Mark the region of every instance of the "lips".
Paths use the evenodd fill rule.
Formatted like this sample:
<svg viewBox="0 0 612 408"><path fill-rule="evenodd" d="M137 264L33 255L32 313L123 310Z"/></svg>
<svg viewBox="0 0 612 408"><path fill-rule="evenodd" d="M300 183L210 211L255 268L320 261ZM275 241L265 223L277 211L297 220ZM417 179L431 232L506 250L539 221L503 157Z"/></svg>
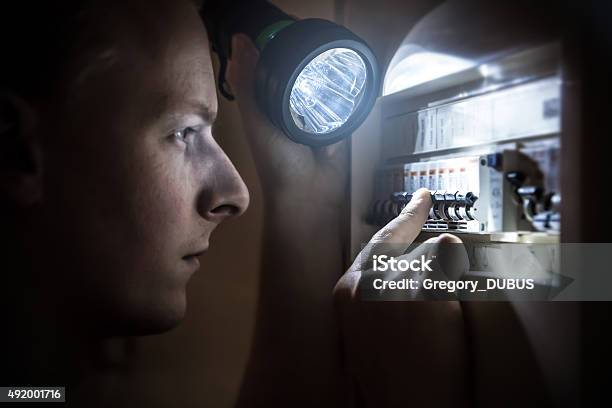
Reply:
<svg viewBox="0 0 612 408"><path fill-rule="evenodd" d="M189 256L184 256L182 259L190 265L197 269L200 265L200 262L198 256L194 255L187 255Z"/></svg>
<svg viewBox="0 0 612 408"><path fill-rule="evenodd" d="M185 258L196 257L196 258L204 254L207 250L207 248L204 248L204 249L197 251L193 253L187 255L182 258Z"/></svg>
<svg viewBox="0 0 612 408"><path fill-rule="evenodd" d="M207 247L195 251L184 256L182 258L184 261L197 268L199 268L200 264L199 257L204 254L207 250L208 249Z"/></svg>

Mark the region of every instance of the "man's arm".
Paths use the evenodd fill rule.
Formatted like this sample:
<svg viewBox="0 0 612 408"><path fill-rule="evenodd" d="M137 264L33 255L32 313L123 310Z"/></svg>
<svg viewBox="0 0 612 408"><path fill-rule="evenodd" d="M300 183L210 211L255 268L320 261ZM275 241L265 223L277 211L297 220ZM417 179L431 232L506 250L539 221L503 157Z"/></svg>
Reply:
<svg viewBox="0 0 612 408"><path fill-rule="evenodd" d="M468 398L467 354L461 307L457 301L415 302L363 302L356 291L363 271L357 260L336 286L335 292L338 315L334 314L332 290L343 268L342 220L348 177L348 144L342 143L319 149L296 144L271 125L260 113L253 96L253 74L258 56L255 48L245 36L239 35L234 38L231 64L228 76L238 102L264 192L265 214L263 252L258 311L255 338L238 406L343 406L343 398L355 395L364 406L465 406ZM416 237L427 217L431 203L429 192L421 191L396 219L392 221L372 238L370 245L393 244L408 247ZM428 244L462 245L458 238L446 234ZM461 267L449 257L442 256L452 268ZM350 390L344 383L349 377L352 382ZM340 345L340 330L342 334L342 351Z"/></svg>
<svg viewBox="0 0 612 408"><path fill-rule="evenodd" d="M269 123L256 105L253 93L253 73L259 55L247 36L236 35L233 42L233 60L230 64L228 77L239 104L243 122L261 181L264 195L264 228L262 261L259 285L259 298L254 341L238 404L244 406L284 405L289 406L315 406L319 403L331 404L347 393L341 385L341 357L338 325L334 322L333 289L343 270L342 218L347 187L348 152L346 142L331 147L315 149L294 143Z"/></svg>
<svg viewBox="0 0 612 408"><path fill-rule="evenodd" d="M339 210L331 207L324 211L315 203L287 201L278 196L266 204L263 248L257 320L254 342L240 398L241 405L315 406L322 402L335 406L340 406L338 399L346 393L341 385L341 366L338 328L334 320L332 290L339 277L334 271L342 271ZM318 209L315 214L313 207Z"/></svg>

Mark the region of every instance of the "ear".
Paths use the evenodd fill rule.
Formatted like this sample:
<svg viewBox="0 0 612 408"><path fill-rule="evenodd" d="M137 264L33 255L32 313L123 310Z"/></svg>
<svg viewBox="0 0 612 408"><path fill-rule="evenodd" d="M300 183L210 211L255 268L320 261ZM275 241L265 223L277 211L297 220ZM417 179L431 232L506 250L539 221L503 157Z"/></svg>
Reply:
<svg viewBox="0 0 612 408"><path fill-rule="evenodd" d="M42 154L40 142L35 132L36 126L36 113L33 106L17 95L0 91L0 193L19 206L29 206L38 202L42 197Z"/></svg>

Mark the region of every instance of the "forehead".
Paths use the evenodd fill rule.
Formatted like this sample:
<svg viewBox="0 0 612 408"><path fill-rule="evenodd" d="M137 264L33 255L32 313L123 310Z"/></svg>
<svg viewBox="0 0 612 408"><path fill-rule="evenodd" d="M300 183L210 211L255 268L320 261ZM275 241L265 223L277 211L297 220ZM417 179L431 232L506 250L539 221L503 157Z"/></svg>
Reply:
<svg viewBox="0 0 612 408"><path fill-rule="evenodd" d="M112 3L96 13L92 11L92 17L98 16L96 31L99 41L85 53L88 62L76 77L77 88L103 85L107 93L113 91L120 92L122 97L133 98L140 96L143 104L156 105L157 109L184 104L195 104L206 105L210 111L217 112L217 103L213 71L206 31L194 5L190 1L160 0L145 2L137 0Z"/></svg>

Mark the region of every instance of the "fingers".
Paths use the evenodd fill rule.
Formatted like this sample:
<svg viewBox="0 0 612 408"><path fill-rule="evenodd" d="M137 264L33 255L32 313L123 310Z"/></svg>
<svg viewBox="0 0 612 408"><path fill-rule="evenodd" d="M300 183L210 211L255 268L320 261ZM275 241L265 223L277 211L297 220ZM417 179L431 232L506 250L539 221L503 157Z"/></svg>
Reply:
<svg viewBox="0 0 612 408"><path fill-rule="evenodd" d="M443 234L438 237L438 242L433 251L433 253L436 257L439 269L447 279L458 280L462 278L469 269L470 264L468 255L465 247L462 241L459 237L449 234Z"/></svg>
<svg viewBox="0 0 612 408"><path fill-rule="evenodd" d="M409 277L423 282L427 279L435 281L456 281L461 279L469 269L469 261L465 247L459 238L450 234L443 234L432 240L428 240L409 253L398 258L411 260L418 259L422 256L432 261L429 270L423 269L416 273L395 272L394 279L400 279L403 277ZM417 290L405 294L400 292L400 300L404 295L409 295L416 299L430 300L434 299L443 300L448 300L457 299L455 292L450 293L444 290L431 289L427 290L423 290L423 285Z"/></svg>
<svg viewBox="0 0 612 408"><path fill-rule="evenodd" d="M435 249L436 246L440 241L445 239L444 236L440 236L434 237L428 239L408 253L398 256L397 259L403 259L410 260L417 259L422 256L425 256L426 258L430 258ZM389 271L384 274L385 279L390 280L395 280L404 274L404 272L398 271Z"/></svg>
<svg viewBox="0 0 612 408"><path fill-rule="evenodd" d="M373 283L375 279L382 279L386 281L397 281L407 278L411 278L422 282L426 279L439 281L460 280L469 269L469 259L464 245L460 238L450 234L442 234L442 235L428 239L406 254L390 253L386 247L377 252L370 252L366 255L360 255L362 262L354 265L338 282L334 291L335 300L339 302L353 301L359 298L365 300L409 300L454 299L455 295L433 290L423 291L418 289L406 291L382 291L374 290ZM374 271L372 257L383 254L395 257L398 260L418 260L422 257L430 261L428 270L424 269L418 272L410 272L386 268Z"/></svg>
<svg viewBox="0 0 612 408"><path fill-rule="evenodd" d="M374 235L370 242L378 244L405 244L404 252L418 235L428 216L430 208L432 204L430 192L426 189L419 189L413 195L411 200L404 208L398 216L391 221Z"/></svg>
<svg viewBox="0 0 612 408"><path fill-rule="evenodd" d="M398 256L404 254L407 249L418 235L428 216L432 202L431 195L427 189L419 189L413 195L411 200L397 217L392 220L375 234L357 257L353 266L361 270L371 261L372 255L377 254L385 254L391 256Z"/></svg>
<svg viewBox="0 0 612 408"><path fill-rule="evenodd" d="M369 269L361 271L361 278L359 282L362 299L371 300L376 299L383 294L385 300L416 300L419 293L417 290L403 291L386 291L382 290L374 291L372 283L375 279L382 279L386 281L397 281L406 278L416 277L399 270L389 270L382 272ZM439 241L441 237L432 237L425 241L407 254L401 255L396 258L408 261L417 260L422 256L430 260L435 247ZM357 287L353 293L357 293Z"/></svg>
<svg viewBox="0 0 612 408"><path fill-rule="evenodd" d="M242 33L238 33L232 36L232 56L228 65L226 77L238 104L246 136L255 155L267 155L269 141L281 139L277 136L278 131L268 120L258 105L255 96L255 72L259 56L259 52L249 37Z"/></svg>
<svg viewBox="0 0 612 408"><path fill-rule="evenodd" d="M259 57L259 52L249 37L241 33L233 35L231 44L232 50L231 57L227 72L227 79L235 96L242 102L246 101L250 102L254 102L254 78L255 70Z"/></svg>

